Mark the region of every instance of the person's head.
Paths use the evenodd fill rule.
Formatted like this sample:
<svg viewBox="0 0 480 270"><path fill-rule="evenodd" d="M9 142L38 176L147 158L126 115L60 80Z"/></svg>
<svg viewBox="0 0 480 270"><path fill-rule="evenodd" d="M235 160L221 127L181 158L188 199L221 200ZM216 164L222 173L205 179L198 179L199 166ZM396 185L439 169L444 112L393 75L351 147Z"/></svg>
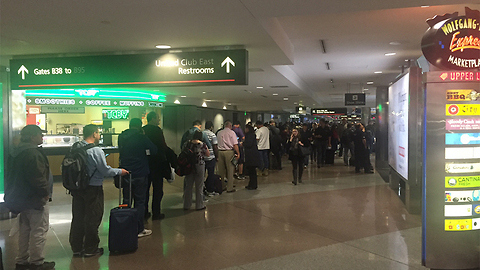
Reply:
<svg viewBox="0 0 480 270"><path fill-rule="evenodd" d="M132 129L141 129L142 127L142 123L141 119L137 118L132 118L129 123L129 128Z"/></svg>
<svg viewBox="0 0 480 270"><path fill-rule="evenodd" d="M361 123L357 123L356 125L355 123L355 128L358 130L362 130L363 128L363 124Z"/></svg>
<svg viewBox="0 0 480 270"><path fill-rule="evenodd" d="M274 120L272 120L274 119L270 120L269 124L271 125L269 126L275 126L276 124Z"/></svg>
<svg viewBox="0 0 480 270"><path fill-rule="evenodd" d="M249 125L248 123L245 127L245 133L255 132L254 131L254 130L253 126Z"/></svg>
<svg viewBox="0 0 480 270"><path fill-rule="evenodd" d="M43 143L43 130L39 127L35 125L27 125L21 130L20 137L20 141L26 143L31 143L37 145L39 145Z"/></svg>
<svg viewBox="0 0 480 270"><path fill-rule="evenodd" d="M347 119L343 118L345 119L342 119L342 123L344 126L347 122Z"/></svg>
<svg viewBox="0 0 480 270"><path fill-rule="evenodd" d="M298 131L295 127L293 130L292 128L292 134L294 137L298 137Z"/></svg>
<svg viewBox="0 0 480 270"><path fill-rule="evenodd" d="M232 122L228 120L227 119L224 123L224 128L227 128L231 129L232 127Z"/></svg>
<svg viewBox="0 0 480 270"><path fill-rule="evenodd" d="M212 121L207 121L205 124L205 129L210 130L212 131L214 126Z"/></svg>
<svg viewBox="0 0 480 270"><path fill-rule="evenodd" d="M257 127L258 128L262 127L263 126L263 122L259 120L257 120L255 124Z"/></svg>
<svg viewBox="0 0 480 270"><path fill-rule="evenodd" d="M160 120L158 114L154 111L152 111L147 114L147 121L149 125L153 125L158 126L160 124Z"/></svg>
<svg viewBox="0 0 480 270"><path fill-rule="evenodd" d="M201 141L203 136L202 132L197 130L197 131L194 132L193 136L193 140L197 140Z"/></svg>
<svg viewBox="0 0 480 270"><path fill-rule="evenodd" d="M199 128L200 130L202 126L202 122L200 120L196 120L194 121L193 121L192 125L195 127Z"/></svg>
<svg viewBox="0 0 480 270"><path fill-rule="evenodd" d="M347 129L350 129L352 126L352 124L350 123L347 124Z"/></svg>
<svg viewBox="0 0 480 270"><path fill-rule="evenodd" d="M238 121L234 121L233 125L234 127L239 128L240 126L240 121L236 120Z"/></svg>
<svg viewBox="0 0 480 270"><path fill-rule="evenodd" d="M321 118L319 122L321 127L322 127L322 128L326 126L326 120L322 118Z"/></svg>
<svg viewBox="0 0 480 270"><path fill-rule="evenodd" d="M89 125L84 126L83 131L83 138L86 140L94 141L97 144L100 139L100 135L98 130L98 126L93 124L89 124Z"/></svg>
<svg viewBox="0 0 480 270"><path fill-rule="evenodd" d="M308 127L308 124L307 123L303 123L302 125L302 129L305 131L307 131Z"/></svg>

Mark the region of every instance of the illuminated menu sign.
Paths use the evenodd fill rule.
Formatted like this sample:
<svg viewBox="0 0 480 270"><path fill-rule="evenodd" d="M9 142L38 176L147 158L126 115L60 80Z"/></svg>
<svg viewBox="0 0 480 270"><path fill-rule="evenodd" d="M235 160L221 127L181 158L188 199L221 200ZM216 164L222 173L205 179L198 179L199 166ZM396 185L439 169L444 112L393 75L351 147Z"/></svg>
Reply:
<svg viewBox="0 0 480 270"><path fill-rule="evenodd" d="M103 120L123 120L128 119L129 115L129 110L127 109L112 110L108 109L103 109L102 112Z"/></svg>
<svg viewBox="0 0 480 270"><path fill-rule="evenodd" d="M476 93L478 92L474 90L448 90L447 93L447 101L473 101L477 100L480 96L480 93Z"/></svg>
<svg viewBox="0 0 480 270"><path fill-rule="evenodd" d="M426 21L430 27L423 36L422 41L422 51L426 59L433 65L443 70L456 70L480 68L480 14L477 10L472 10L465 6L465 16L458 16L458 12L452 14L438 15Z"/></svg>
<svg viewBox="0 0 480 270"><path fill-rule="evenodd" d="M480 130L480 119L447 119L446 122L446 130L476 130L476 129Z"/></svg>
<svg viewBox="0 0 480 270"><path fill-rule="evenodd" d="M448 176L450 177L445 177L445 187L448 188L476 188L480 187L480 176L458 176L460 177Z"/></svg>
<svg viewBox="0 0 480 270"><path fill-rule="evenodd" d="M480 115L480 104L446 104L446 115L449 116L475 116Z"/></svg>
<svg viewBox="0 0 480 270"><path fill-rule="evenodd" d="M314 115L347 115L347 108L343 107L344 108L325 108L315 109L311 109L311 114Z"/></svg>
<svg viewBox="0 0 480 270"><path fill-rule="evenodd" d="M14 59L10 60L11 75L11 89L15 90L28 89L83 88L96 87L106 88L111 87L167 86L196 85L248 85L248 52L244 49L237 50L200 51L192 52L132 54L116 55L104 55L73 57L34 58L28 59Z"/></svg>

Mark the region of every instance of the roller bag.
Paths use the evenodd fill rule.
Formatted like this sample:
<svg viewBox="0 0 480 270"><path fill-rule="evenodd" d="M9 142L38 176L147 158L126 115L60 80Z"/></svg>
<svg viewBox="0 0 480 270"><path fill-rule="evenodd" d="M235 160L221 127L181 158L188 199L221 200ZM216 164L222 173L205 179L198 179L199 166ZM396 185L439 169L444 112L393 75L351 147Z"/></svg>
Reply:
<svg viewBox="0 0 480 270"><path fill-rule="evenodd" d="M327 149L326 152L325 160L325 164L332 164L332 165L334 164L334 160L335 150L331 149Z"/></svg>
<svg viewBox="0 0 480 270"><path fill-rule="evenodd" d="M214 191L217 193L222 194L223 190L222 180L220 176L220 175L215 174L214 177Z"/></svg>
<svg viewBox="0 0 480 270"><path fill-rule="evenodd" d="M127 181L121 179L119 182L119 206L114 208L110 212L108 245L110 253L127 253L136 251L138 247L138 218L137 209L131 208L129 204L122 204L122 190L121 185ZM129 180L130 190L129 194L131 203L131 186L132 178L130 173L129 175Z"/></svg>

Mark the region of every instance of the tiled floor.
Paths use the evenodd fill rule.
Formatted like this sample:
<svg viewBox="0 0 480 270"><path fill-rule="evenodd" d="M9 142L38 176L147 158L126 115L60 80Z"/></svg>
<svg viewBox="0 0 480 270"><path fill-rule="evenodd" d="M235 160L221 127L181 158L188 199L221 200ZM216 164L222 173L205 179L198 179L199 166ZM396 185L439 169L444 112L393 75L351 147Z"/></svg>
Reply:
<svg viewBox="0 0 480 270"><path fill-rule="evenodd" d="M421 244L420 217L408 214L400 200L378 175L355 174L353 168L344 166L339 158L336 165L319 169L312 167L305 171L303 184L295 186L291 183L291 166L285 158L283 171L272 171L268 177L259 177L259 189L253 192L242 188L247 181L236 181L237 192L209 198L206 211L183 211L182 206L182 177L171 184L165 183L164 212L167 218L161 221L149 221L147 227L153 230L152 236L139 239L139 248L135 253L109 257L107 243L109 210L118 203L118 191L114 188L111 179L105 181L105 208L104 221L100 227L101 246L105 247L106 252L102 257L84 258L72 258L68 237L71 216L70 199L59 182L55 184L54 199L50 206L51 229L48 235L46 250L46 259L55 261L58 269L83 269L88 270L125 269L227 269L231 270L254 269L382 269L426 269L421 266ZM14 220L0 221L0 245L4 251L4 262L6 269L13 269L16 250L16 238L8 236Z"/></svg>

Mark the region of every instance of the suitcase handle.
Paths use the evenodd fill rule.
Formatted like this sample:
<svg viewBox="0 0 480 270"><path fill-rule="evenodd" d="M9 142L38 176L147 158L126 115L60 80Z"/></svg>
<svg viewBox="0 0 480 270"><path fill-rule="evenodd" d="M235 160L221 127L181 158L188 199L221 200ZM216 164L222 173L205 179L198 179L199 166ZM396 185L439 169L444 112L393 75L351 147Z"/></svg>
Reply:
<svg viewBox="0 0 480 270"><path fill-rule="evenodd" d="M122 188L123 176L120 176L119 185L119 206L120 208L124 207L128 207L128 204L123 204L122 201ZM129 200L130 204L132 200L132 194L131 196L132 188L132 174L129 170Z"/></svg>

